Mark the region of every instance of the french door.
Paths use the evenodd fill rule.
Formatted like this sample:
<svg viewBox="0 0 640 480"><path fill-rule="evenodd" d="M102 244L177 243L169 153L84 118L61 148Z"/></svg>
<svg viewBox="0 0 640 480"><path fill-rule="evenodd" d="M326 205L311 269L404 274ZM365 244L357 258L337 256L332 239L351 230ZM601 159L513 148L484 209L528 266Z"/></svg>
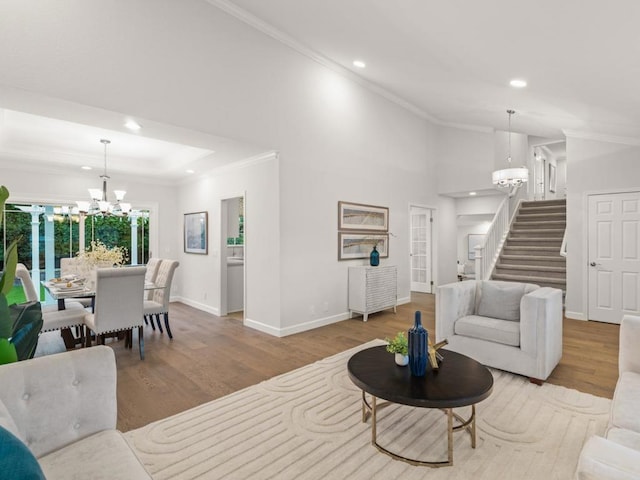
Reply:
<svg viewBox="0 0 640 480"><path fill-rule="evenodd" d="M411 290L417 292L432 293L432 268L431 253L432 249L431 230L432 213L431 209L415 206L410 206L410 252L411 264L410 268L411 276Z"/></svg>

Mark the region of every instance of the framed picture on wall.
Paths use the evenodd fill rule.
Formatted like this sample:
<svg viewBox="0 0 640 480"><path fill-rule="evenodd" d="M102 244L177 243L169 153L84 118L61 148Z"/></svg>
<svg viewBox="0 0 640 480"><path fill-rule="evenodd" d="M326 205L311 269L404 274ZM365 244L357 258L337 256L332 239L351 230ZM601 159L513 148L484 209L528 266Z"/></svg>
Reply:
<svg viewBox="0 0 640 480"><path fill-rule="evenodd" d="M338 230L376 231L383 232L388 232L389 209L384 207L338 201Z"/></svg>
<svg viewBox="0 0 640 480"><path fill-rule="evenodd" d="M549 164L549 192L554 193L556 192L556 165L552 164Z"/></svg>
<svg viewBox="0 0 640 480"><path fill-rule="evenodd" d="M481 246L485 238L485 234L468 234L468 260L475 260L475 246Z"/></svg>
<svg viewBox="0 0 640 480"><path fill-rule="evenodd" d="M376 246L381 258L387 258L389 255L389 234L360 233L338 232L338 260L364 259L369 257L374 245Z"/></svg>
<svg viewBox="0 0 640 480"><path fill-rule="evenodd" d="M202 254L208 254L208 213L206 212L197 212L184 214L184 249L185 253Z"/></svg>

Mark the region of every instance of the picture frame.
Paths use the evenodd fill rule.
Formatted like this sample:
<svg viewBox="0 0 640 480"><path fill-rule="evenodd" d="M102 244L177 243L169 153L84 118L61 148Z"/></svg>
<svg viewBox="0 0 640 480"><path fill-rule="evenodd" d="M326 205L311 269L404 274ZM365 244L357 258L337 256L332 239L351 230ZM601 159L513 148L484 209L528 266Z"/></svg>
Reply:
<svg viewBox="0 0 640 480"><path fill-rule="evenodd" d="M552 164L549 164L549 192L554 193L556 192L556 165Z"/></svg>
<svg viewBox="0 0 640 480"><path fill-rule="evenodd" d="M389 227L389 211L388 207L377 206L340 201L338 203L338 231L364 231L387 232Z"/></svg>
<svg viewBox="0 0 640 480"><path fill-rule="evenodd" d="M202 212L184 213L184 253L201 254L208 255L208 212L204 211Z"/></svg>
<svg viewBox="0 0 640 480"><path fill-rule="evenodd" d="M481 246L485 238L485 234L468 234L468 260L475 260L475 246Z"/></svg>
<svg viewBox="0 0 640 480"><path fill-rule="evenodd" d="M364 232L338 232L338 261L344 260L363 259L369 257L374 245L376 245L381 258L388 258L389 254L389 233L380 234Z"/></svg>

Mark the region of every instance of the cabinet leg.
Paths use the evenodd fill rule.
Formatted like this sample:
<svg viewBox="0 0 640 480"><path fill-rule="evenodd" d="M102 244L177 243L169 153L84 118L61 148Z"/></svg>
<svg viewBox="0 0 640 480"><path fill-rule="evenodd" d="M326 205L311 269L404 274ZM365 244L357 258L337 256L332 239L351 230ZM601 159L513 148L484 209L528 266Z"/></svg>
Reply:
<svg viewBox="0 0 640 480"><path fill-rule="evenodd" d="M368 318L368 314L366 313L364 313L363 316L363 321L366 322Z"/></svg>

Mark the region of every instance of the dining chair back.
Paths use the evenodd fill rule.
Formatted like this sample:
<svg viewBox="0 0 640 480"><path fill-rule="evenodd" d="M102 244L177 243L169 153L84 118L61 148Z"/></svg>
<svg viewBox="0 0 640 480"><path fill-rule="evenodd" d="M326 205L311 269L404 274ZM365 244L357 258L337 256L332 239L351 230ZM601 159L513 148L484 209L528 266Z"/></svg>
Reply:
<svg viewBox="0 0 640 480"><path fill-rule="evenodd" d="M133 267L99 268L96 272L96 288L95 309L93 313L86 314L84 320L85 326L97 336L100 343L104 343L104 339L107 334L123 331L127 332L126 346L132 347L132 329L138 327L140 358L144 360L144 343L142 319L143 315L143 302L144 282L146 267L142 266ZM90 344L91 335L87 334L87 343Z"/></svg>
<svg viewBox="0 0 640 480"><path fill-rule="evenodd" d="M147 270L145 277L145 283L155 283L156 281L158 272L162 259L155 257L151 257L146 264ZM152 300L153 294L153 290L148 290L145 294L145 300Z"/></svg>
<svg viewBox="0 0 640 480"><path fill-rule="evenodd" d="M77 265L78 259L75 257L60 257L60 277L64 277L72 275L79 275L78 267ZM74 301L76 301L83 305L85 308L93 306L93 298L89 297L80 297L78 298L74 298Z"/></svg>
<svg viewBox="0 0 640 480"><path fill-rule="evenodd" d="M150 318L153 325L153 317L155 317L157 324L162 333L162 327L160 321L160 315L164 315L164 322L169 338L173 338L169 323L169 306L171 286L175 270L179 265L179 261L173 260L163 259L159 266L157 275L154 283L163 287L152 290L152 299L144 301L144 314L146 318Z"/></svg>
<svg viewBox="0 0 640 480"><path fill-rule="evenodd" d="M85 314L84 306L77 302L65 300L65 309L60 309L55 305L42 305L43 325L40 332L45 332L70 328L78 326L82 326ZM24 264L18 263L16 267L16 276L21 282L27 302L40 301L35 285L32 280L29 272Z"/></svg>

